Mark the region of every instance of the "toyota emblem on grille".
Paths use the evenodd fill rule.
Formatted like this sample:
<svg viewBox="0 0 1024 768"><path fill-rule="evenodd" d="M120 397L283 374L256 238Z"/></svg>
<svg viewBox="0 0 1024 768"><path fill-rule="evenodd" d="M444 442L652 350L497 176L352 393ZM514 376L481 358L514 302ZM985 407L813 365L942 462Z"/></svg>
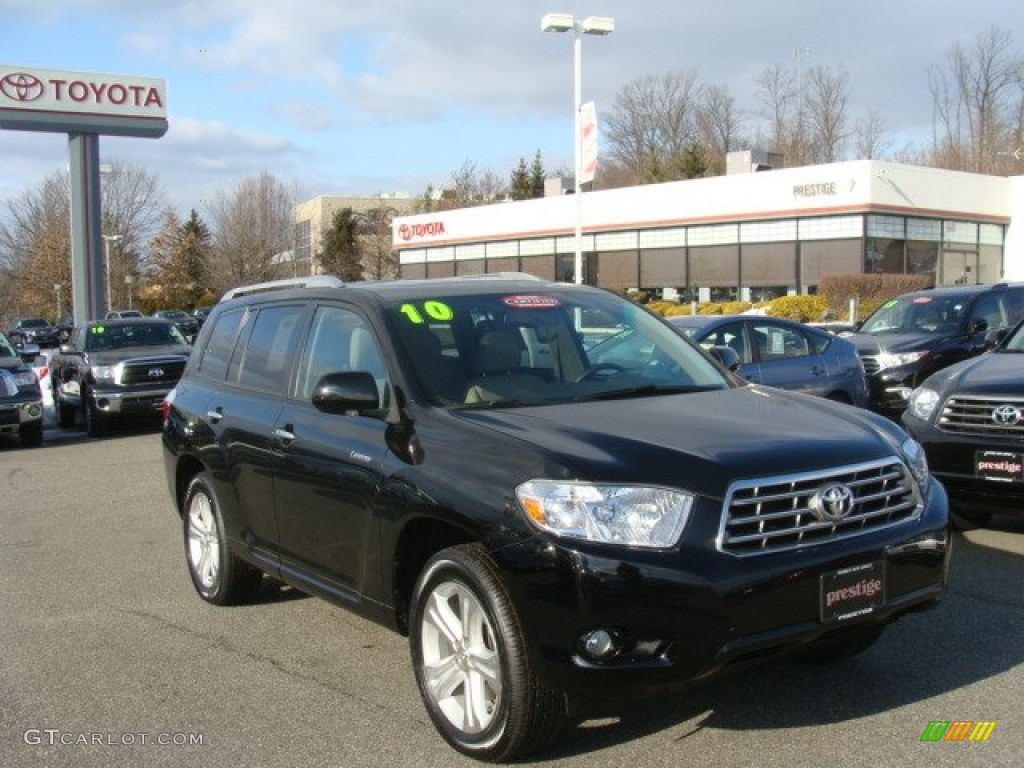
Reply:
<svg viewBox="0 0 1024 768"><path fill-rule="evenodd" d="M148 376L151 378L160 378L164 376L164 369L157 367L148 369Z"/></svg>
<svg viewBox="0 0 1024 768"><path fill-rule="evenodd" d="M993 409L991 416L993 422L1001 426L1014 426L1021 422L1021 411L1018 407L1008 404L1004 404Z"/></svg>
<svg viewBox="0 0 1024 768"><path fill-rule="evenodd" d="M811 510L818 519L825 522L838 522L848 515L853 509L854 501L853 493L849 487L840 483L834 483L819 488L811 499L810 504Z"/></svg>

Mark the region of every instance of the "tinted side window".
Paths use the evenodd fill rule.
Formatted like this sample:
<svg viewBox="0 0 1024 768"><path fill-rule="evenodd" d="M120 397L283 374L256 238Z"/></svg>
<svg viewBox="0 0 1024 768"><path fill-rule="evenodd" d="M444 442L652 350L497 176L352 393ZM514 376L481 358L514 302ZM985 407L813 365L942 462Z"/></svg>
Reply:
<svg viewBox="0 0 1024 768"><path fill-rule="evenodd" d="M1024 319L1024 288L1020 287L1010 287L1004 294L1007 310L1009 314L1009 325L1014 325L1022 319Z"/></svg>
<svg viewBox="0 0 1024 768"><path fill-rule="evenodd" d="M1005 328L1009 323L1001 303L1002 294L992 293L982 296L975 304L970 315L971 320L982 319L986 321L989 329Z"/></svg>
<svg viewBox="0 0 1024 768"><path fill-rule="evenodd" d="M228 366L234 346L243 310L239 309L220 315L208 339L199 364L199 369L204 375L217 380L221 380L225 378Z"/></svg>
<svg viewBox="0 0 1024 768"><path fill-rule="evenodd" d="M316 311L309 336L298 367L297 397L304 400L310 400L317 382L325 374L338 372L360 370L370 372L378 382L378 390L382 390L382 383L385 377L384 369L377 343L364 321L352 311L337 306L321 306Z"/></svg>
<svg viewBox="0 0 1024 768"><path fill-rule="evenodd" d="M807 341L801 334L789 328L783 328L768 324L753 325L753 336L758 347L759 357L761 361L805 356L809 354Z"/></svg>
<svg viewBox="0 0 1024 768"><path fill-rule="evenodd" d="M239 366L238 383L244 386L260 390L286 393L291 359L298 344L301 325L300 320L304 309L303 305L288 305L262 308L257 315Z"/></svg>

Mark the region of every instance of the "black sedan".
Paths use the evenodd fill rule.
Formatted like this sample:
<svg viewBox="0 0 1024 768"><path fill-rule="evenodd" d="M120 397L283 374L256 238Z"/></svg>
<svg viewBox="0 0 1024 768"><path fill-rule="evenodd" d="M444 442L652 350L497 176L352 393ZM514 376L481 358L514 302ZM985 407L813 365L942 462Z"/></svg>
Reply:
<svg viewBox="0 0 1024 768"><path fill-rule="evenodd" d="M706 349L718 346L730 347L737 353L740 363L737 373L749 381L775 387L803 392L866 408L868 400L867 384L863 366L855 346L846 340L826 331L785 319L754 315L700 315L670 317L668 321Z"/></svg>
<svg viewBox="0 0 1024 768"><path fill-rule="evenodd" d="M950 493L954 523L964 529L986 524L994 511L1024 516L1024 349L1024 326L1022 322L989 353L962 362L936 372L911 394L909 405L902 417L903 424L923 445L932 470Z"/></svg>
<svg viewBox="0 0 1024 768"><path fill-rule="evenodd" d="M35 344L41 347L57 347L60 342L60 331L41 316L31 316L29 317L18 317L13 320L8 330L8 335L16 341Z"/></svg>

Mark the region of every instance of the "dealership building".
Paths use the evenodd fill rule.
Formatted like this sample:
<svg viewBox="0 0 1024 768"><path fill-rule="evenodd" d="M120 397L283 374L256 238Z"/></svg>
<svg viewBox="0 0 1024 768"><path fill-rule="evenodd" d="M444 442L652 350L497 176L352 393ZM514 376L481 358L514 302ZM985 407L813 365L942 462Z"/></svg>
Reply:
<svg viewBox="0 0 1024 768"><path fill-rule="evenodd" d="M931 274L936 284L981 283L1024 279L1024 176L996 177L872 160L756 172L754 163L724 176L584 193L578 201L572 194L399 217L394 220L393 241L403 278L422 278L513 271L564 281L573 281L579 221L584 282L612 289L643 289L686 300L765 300L783 295L815 292L820 278L827 274L874 273Z"/></svg>

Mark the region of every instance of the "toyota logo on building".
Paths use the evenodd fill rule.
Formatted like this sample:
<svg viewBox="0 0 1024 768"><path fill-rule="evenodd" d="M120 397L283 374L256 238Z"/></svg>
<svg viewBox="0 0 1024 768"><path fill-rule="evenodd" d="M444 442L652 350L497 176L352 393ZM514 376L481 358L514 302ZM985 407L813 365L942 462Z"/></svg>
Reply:
<svg viewBox="0 0 1024 768"><path fill-rule="evenodd" d="M810 504L811 510L818 519L824 522L839 522L852 511L854 504L854 495L850 488L844 484L834 483L819 488L811 499Z"/></svg>
<svg viewBox="0 0 1024 768"><path fill-rule="evenodd" d="M1021 410L1016 406L1009 404L1005 404L996 407L992 412L991 417L994 423L1001 426L1014 426L1021 422Z"/></svg>
<svg viewBox="0 0 1024 768"><path fill-rule="evenodd" d="M157 367L148 369L148 376L151 378L160 378L164 376L164 369Z"/></svg>
<svg viewBox="0 0 1024 768"><path fill-rule="evenodd" d="M44 91L44 85L39 79L31 75L23 73L11 73L0 79L0 92L13 101L28 102L34 101L42 96Z"/></svg>

